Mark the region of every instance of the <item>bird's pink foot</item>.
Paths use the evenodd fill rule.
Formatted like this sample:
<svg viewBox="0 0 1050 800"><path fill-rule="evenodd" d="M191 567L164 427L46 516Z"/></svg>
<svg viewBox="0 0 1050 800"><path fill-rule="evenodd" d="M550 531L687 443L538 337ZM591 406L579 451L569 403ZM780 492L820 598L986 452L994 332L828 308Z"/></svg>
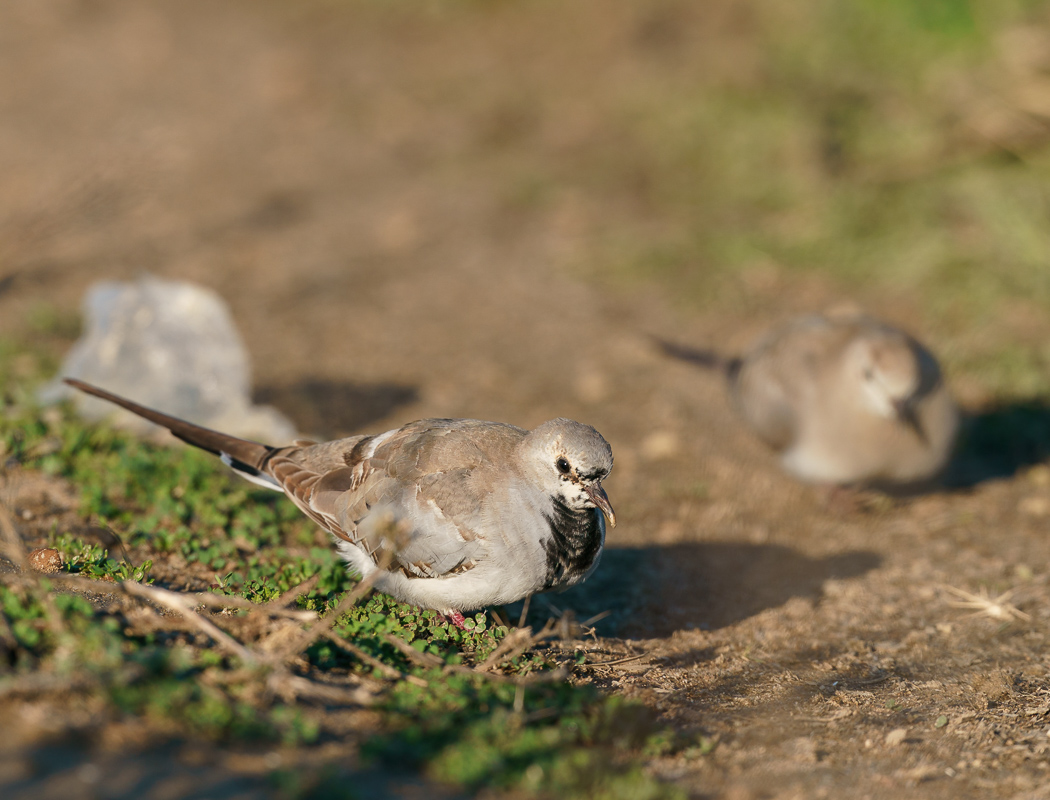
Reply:
<svg viewBox="0 0 1050 800"><path fill-rule="evenodd" d="M442 616L460 629L466 629L464 616L459 610L450 610L443 613Z"/></svg>
<svg viewBox="0 0 1050 800"><path fill-rule="evenodd" d="M829 484L823 486L818 490L821 497L823 507L826 512L838 516L844 516L851 515L863 510L863 499L859 490L855 487Z"/></svg>

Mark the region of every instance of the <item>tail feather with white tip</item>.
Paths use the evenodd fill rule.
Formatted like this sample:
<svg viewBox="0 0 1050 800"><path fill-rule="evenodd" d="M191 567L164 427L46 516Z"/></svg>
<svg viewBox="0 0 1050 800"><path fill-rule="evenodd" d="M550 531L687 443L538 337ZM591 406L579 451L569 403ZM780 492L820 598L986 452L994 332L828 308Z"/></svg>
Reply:
<svg viewBox="0 0 1050 800"><path fill-rule="evenodd" d="M272 447L212 430L146 407L102 389L74 378L64 378L65 383L84 392L112 403L167 429L176 437L194 446L217 455L236 472L252 482L282 492L280 485L266 471L267 462L279 448Z"/></svg>

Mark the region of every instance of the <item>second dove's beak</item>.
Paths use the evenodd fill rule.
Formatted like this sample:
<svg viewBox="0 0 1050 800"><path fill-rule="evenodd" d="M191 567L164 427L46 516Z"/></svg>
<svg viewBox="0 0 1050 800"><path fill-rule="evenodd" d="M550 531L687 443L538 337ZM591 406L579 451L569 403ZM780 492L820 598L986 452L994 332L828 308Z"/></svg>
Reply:
<svg viewBox="0 0 1050 800"><path fill-rule="evenodd" d="M616 522L615 515L608 497L606 493L598 481L588 486L584 487L584 490L600 511L605 515L610 527L615 527Z"/></svg>
<svg viewBox="0 0 1050 800"><path fill-rule="evenodd" d="M927 437L915 412L915 409L909 401L894 401L894 408L898 418L914 431L922 442L927 442Z"/></svg>

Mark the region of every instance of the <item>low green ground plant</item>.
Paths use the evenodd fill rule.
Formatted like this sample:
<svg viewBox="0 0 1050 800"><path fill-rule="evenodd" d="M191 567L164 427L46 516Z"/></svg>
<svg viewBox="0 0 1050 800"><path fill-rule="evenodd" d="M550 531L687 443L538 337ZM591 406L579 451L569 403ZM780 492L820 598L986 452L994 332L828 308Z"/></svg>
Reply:
<svg viewBox="0 0 1050 800"><path fill-rule="evenodd" d="M362 740L361 756L381 769L410 767L440 782L472 789L510 790L525 796L656 798L677 796L674 790L646 776L638 759L659 729L648 710L571 681L571 668L547 654L541 639L498 655L513 630L485 611L474 614L461 631L436 613L401 604L384 595L365 593L343 613L340 606L357 585L325 540L283 495L249 486L229 476L215 459L191 449L152 444L106 426L82 424L68 409L39 411L25 393L8 391L0 417L0 446L10 474L45 476L74 488L80 505L54 517L46 529L21 532L28 545L43 544L62 554L63 571L47 578L12 569L0 577L0 691L10 696L43 688L58 698L73 692L102 705L109 720L135 719L157 737L190 735L232 747L271 742L304 749L340 736L327 723L329 712L363 703L382 719ZM336 781L286 768L274 779L293 795L349 796ZM3 552L15 563L25 556L7 537ZM326 633L313 630L330 614L339 614ZM496 653L496 661L483 672L476 668ZM0 508L12 531L12 509Z"/></svg>

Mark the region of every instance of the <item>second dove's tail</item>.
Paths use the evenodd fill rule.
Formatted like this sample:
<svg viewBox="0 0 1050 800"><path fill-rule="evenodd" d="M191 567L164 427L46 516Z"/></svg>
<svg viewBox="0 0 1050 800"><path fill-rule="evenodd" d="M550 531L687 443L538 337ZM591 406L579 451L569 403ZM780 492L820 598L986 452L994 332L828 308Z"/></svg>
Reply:
<svg viewBox="0 0 1050 800"><path fill-rule="evenodd" d="M671 342L654 336L653 341L665 355L708 369L721 372L732 382L741 365L741 359L736 357L727 357L713 350L695 348Z"/></svg>
<svg viewBox="0 0 1050 800"><path fill-rule="evenodd" d="M277 482L264 472L266 465L276 448L215 431L146 407L102 389L74 378L63 378L65 383L86 393L110 402L167 429L178 438L190 444L219 456L226 463L249 480L279 489Z"/></svg>

